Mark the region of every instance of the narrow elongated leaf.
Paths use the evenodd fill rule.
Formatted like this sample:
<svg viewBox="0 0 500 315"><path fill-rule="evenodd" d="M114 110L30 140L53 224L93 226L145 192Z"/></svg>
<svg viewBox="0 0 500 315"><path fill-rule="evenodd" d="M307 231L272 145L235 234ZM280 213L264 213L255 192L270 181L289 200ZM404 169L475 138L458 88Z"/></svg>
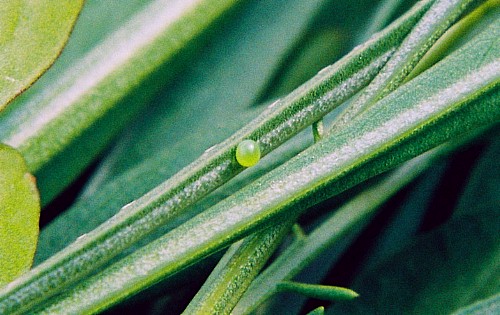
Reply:
<svg viewBox="0 0 500 315"><path fill-rule="evenodd" d="M213 271L203 286L184 311L184 314L205 314L209 312L215 312L218 314L231 314L233 308L250 283L264 265L279 243L275 239L281 240L289 230L293 222L292 220L287 224L282 224L277 228L273 226L264 231L265 234L256 233L246 238L241 246L235 246L230 248Z"/></svg>
<svg viewBox="0 0 500 315"><path fill-rule="evenodd" d="M123 206L146 193L197 158L209 147L224 140L263 111L252 104L290 48L305 31L312 17L324 0L304 2L300 0L287 1L284 11L284 0L265 2L251 1L239 7L239 11L221 26L226 31L223 36L213 39L200 55L199 60L189 65L177 79L174 89L168 89L162 97L137 120L121 138L114 149L98 169L76 204L62 214L41 232L36 259L39 263L62 249L81 235L90 231L112 216ZM266 31L256 32L252 37L244 36L252 31L255 24ZM69 226L73 227L61 236L60 230ZM275 44L266 45L269 40ZM92 212L87 209L99 209ZM272 20L268 19L269 15L273 16ZM252 58L245 57L252 54Z"/></svg>
<svg viewBox="0 0 500 315"><path fill-rule="evenodd" d="M481 126L494 124L500 117L498 102L500 79L500 50L490 48L497 43L500 25L500 21L492 27L484 31L476 40L380 101L348 125L340 132L332 134L288 162L154 242L144 247L63 295L43 312L54 313L75 309L93 311L105 308L177 271L259 228L278 222L290 211L298 211L334 195L450 139ZM11 307L20 300L13 295L3 301ZM470 59L479 56L479 60L471 64ZM28 285L25 292L30 290Z"/></svg>
<svg viewBox="0 0 500 315"><path fill-rule="evenodd" d="M385 96L401 85L419 61L435 42L464 12L478 1L474 0L437 0L422 18L395 53L393 57L388 61L384 68L363 92L351 103L349 108L337 117L340 123L348 121L352 119L371 105Z"/></svg>
<svg viewBox="0 0 500 315"><path fill-rule="evenodd" d="M294 292L305 295L309 297L325 300L336 301L347 300L351 300L359 296L355 291L346 288L321 285L300 283L289 281L284 281L278 284L278 290L283 291L289 291Z"/></svg>
<svg viewBox="0 0 500 315"><path fill-rule="evenodd" d="M83 4L83 0L67 0L55 2L51 1L28 1L4 0L0 8L0 57L0 104L0 111L16 96L27 88L50 67L62 50L67 40Z"/></svg>
<svg viewBox="0 0 500 315"><path fill-rule="evenodd" d="M233 310L233 314L246 314L252 312L267 299L278 292L277 286L281 281L293 279L300 272L322 252L329 248L335 248L334 252L330 250L329 256L338 259L344 250L375 214L377 209L400 189L417 177L436 157L436 151L431 151L408 162L379 184L359 194L339 209L306 237L299 239L290 246L265 270L255 279Z"/></svg>
<svg viewBox="0 0 500 315"><path fill-rule="evenodd" d="M10 147L0 144L0 288L16 277L28 270L32 264L37 242L38 234L38 225L40 209L39 197L34 177L29 174L24 160L20 154Z"/></svg>
<svg viewBox="0 0 500 315"><path fill-rule="evenodd" d="M498 209L500 202L500 164L496 162L500 154L500 141L497 140L490 144L472 171L471 175L458 203L456 210L453 215L457 217L464 215L479 215L485 212L492 212ZM498 132L494 135L498 136ZM488 181L484 180L488 177Z"/></svg>
<svg viewBox="0 0 500 315"><path fill-rule="evenodd" d="M37 268L28 275L0 293L0 311L21 311L64 289L67 285L76 281L170 219L242 170L235 160L234 153L237 144L244 139L258 138L264 155L308 125L316 121L325 114L367 84L384 63L390 54L429 6L429 0L420 3L411 11L364 45L360 46L336 64L327 68L287 97L273 104L266 112L225 142L207 152L185 169L133 203L125 207L113 218Z"/></svg>
<svg viewBox="0 0 500 315"><path fill-rule="evenodd" d="M77 60L60 75L56 80L39 92L0 116L0 140L19 149L25 158L29 168L38 178L43 201L47 203L55 196L81 172L124 125L167 80L175 71L174 65L179 66L179 51L185 52L206 30L226 12L237 4L237 0L218 0L214 1L202 0L156 0L146 6L126 23L112 33L83 57Z"/></svg>

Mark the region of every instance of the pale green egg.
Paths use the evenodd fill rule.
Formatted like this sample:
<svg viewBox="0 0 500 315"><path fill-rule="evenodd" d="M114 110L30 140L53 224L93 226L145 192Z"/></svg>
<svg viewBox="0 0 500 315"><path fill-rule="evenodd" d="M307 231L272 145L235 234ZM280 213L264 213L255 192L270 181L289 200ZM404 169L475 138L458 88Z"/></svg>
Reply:
<svg viewBox="0 0 500 315"><path fill-rule="evenodd" d="M253 166L259 162L261 154L260 152L260 148L258 143L252 140L245 140L238 144L236 152L236 158L239 164L245 167L249 167Z"/></svg>

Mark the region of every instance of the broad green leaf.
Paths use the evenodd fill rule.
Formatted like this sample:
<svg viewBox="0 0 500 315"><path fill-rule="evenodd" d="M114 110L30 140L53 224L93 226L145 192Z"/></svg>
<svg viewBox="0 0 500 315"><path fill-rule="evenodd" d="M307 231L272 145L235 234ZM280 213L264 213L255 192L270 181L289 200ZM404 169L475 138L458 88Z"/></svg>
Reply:
<svg viewBox="0 0 500 315"><path fill-rule="evenodd" d="M33 270L30 274L0 294L0 309L20 310L21 305L25 309L62 290L69 284L76 281L158 227L163 225L171 218L243 170L234 159L234 151L237 144L243 139L258 137L264 155L307 126L320 118L368 83L382 66L387 58L429 6L429 1L423 1L411 11L364 45L360 46L337 63L323 70L315 77L288 96L276 102L250 124L246 126L223 143L202 155L199 159L139 199L123 208L117 215L46 262ZM14 297L19 293L24 298Z"/></svg>
<svg viewBox="0 0 500 315"><path fill-rule="evenodd" d="M40 208L39 197L34 178L28 171L25 162L22 157L17 151L10 147L0 144L0 288L21 274L29 270L32 263L35 252L39 230L38 227Z"/></svg>
<svg viewBox="0 0 500 315"><path fill-rule="evenodd" d="M330 135L297 156L211 208L153 242L130 255L58 297L44 312L53 313L76 309L94 311L102 309L119 301L143 288L147 287L260 228L280 221L291 212L299 211L349 188L360 182L391 168L446 141L485 125L493 125L500 117L500 108L497 103L499 94L500 74L499 49L490 49L496 42L500 28L500 20L495 26L485 30L476 40L378 102L339 132ZM22 284L6 294L0 305L7 307L18 307L22 291L30 292L29 281L24 289ZM118 220L126 213L119 213L113 220ZM474 62L469 61L479 55L479 59ZM34 282L32 290L40 283ZM135 206L145 201L140 199Z"/></svg>
<svg viewBox="0 0 500 315"><path fill-rule="evenodd" d="M124 205L140 197L198 157L207 149L228 137L259 114L263 109L251 106L290 48L304 31L322 1L287 1L287 10L283 10L283 1L249 1L224 24L224 29L231 30L222 36L213 38L197 61L186 67L182 76L178 76L174 89L169 89L135 123L131 124L114 149L98 169L76 204L66 211L41 232L36 261L43 261L83 234L87 233L113 215ZM244 36L252 31L254 25L259 25L264 31L254 33L252 37ZM68 226L73 227L61 236L59 231ZM272 40L273 45L267 45L267 40ZM90 213L87 209L99 209ZM275 18L268 20L270 14Z"/></svg>
<svg viewBox="0 0 500 315"><path fill-rule="evenodd" d="M16 96L26 89L48 69L59 55L67 40L83 4L83 0L45 1L29 0L31 1L5 0L0 7L0 54L3 58L0 58L0 111Z"/></svg>
<svg viewBox="0 0 500 315"><path fill-rule="evenodd" d="M181 53L186 56L196 48L195 40L200 40L221 16L237 4L237 0L156 0L145 6L88 52L69 66L52 82L27 99L6 111L0 117L0 140L20 150L25 158L29 169L37 176L43 204L47 203L74 179L103 149L113 137L140 109L176 72L176 68L182 64Z"/></svg>

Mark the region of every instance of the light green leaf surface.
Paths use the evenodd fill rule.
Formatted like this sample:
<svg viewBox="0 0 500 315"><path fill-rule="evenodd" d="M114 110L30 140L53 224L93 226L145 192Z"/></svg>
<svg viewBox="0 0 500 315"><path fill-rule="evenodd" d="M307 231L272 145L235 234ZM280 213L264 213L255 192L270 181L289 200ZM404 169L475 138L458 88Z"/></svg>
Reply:
<svg viewBox="0 0 500 315"><path fill-rule="evenodd" d="M27 1L13 0L3 0L0 9L0 111L16 96L26 89L48 69L59 55L67 40L84 2L83 0L43 1L31 0Z"/></svg>
<svg viewBox="0 0 500 315"><path fill-rule="evenodd" d="M17 151L10 147L0 144L0 287L2 287L21 274L27 271L31 266L35 252L39 230L38 226L40 210L39 197L35 182L35 178L28 172L25 162L22 157Z"/></svg>
<svg viewBox="0 0 500 315"><path fill-rule="evenodd" d="M187 315L192 314L205 314L209 312L215 312L218 314L232 314L232 310L250 283L258 273L274 250L280 244L275 240L282 240L291 227L293 220L286 224L282 224L277 227L272 226L263 231L264 234L256 233L243 240L241 244L239 243L234 244L225 254L221 260L211 273L209 277L185 310L183 314Z"/></svg>
<svg viewBox="0 0 500 315"><path fill-rule="evenodd" d="M500 117L500 109L497 105L500 80L499 49L490 49L497 41L500 22L493 27L484 31L476 40L402 87L379 102L349 124L340 132L332 134L280 167L260 178L250 185L152 243L129 256L59 297L55 303L45 309L45 313L55 313L72 309L98 310L121 300L140 288L144 288L200 259L209 253L219 249L267 224L276 222L293 209L302 209L333 195L446 141L479 127L497 122ZM471 58L479 56L479 60L470 63Z"/></svg>

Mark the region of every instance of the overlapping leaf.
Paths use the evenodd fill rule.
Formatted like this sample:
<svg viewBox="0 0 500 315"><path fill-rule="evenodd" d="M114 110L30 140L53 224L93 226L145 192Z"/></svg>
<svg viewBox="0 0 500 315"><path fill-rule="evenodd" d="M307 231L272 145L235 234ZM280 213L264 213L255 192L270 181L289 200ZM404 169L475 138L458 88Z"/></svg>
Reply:
<svg viewBox="0 0 500 315"><path fill-rule="evenodd" d="M0 104L0 111L16 96L26 89L47 70L59 55L65 44L82 7L83 0L54 2L48 1L27 1L7 0L2 2L0 9L0 57Z"/></svg>

